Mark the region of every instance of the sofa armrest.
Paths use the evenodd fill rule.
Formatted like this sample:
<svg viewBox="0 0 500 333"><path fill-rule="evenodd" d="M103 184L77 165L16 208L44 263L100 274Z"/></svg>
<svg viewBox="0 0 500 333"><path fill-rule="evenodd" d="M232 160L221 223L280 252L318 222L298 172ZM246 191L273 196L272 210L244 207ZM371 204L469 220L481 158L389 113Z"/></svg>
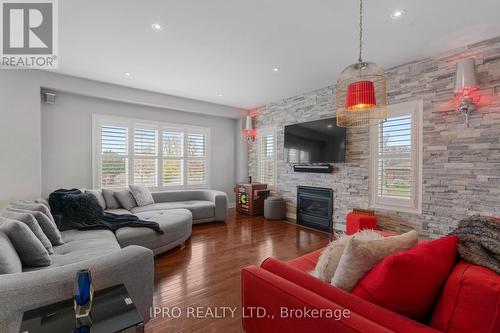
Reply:
<svg viewBox="0 0 500 333"><path fill-rule="evenodd" d="M335 287L330 284L316 278L311 275L288 264L273 258L268 258L261 265L262 269L266 270L310 291L351 310L380 325L394 331L399 332L439 333L439 331L430 327L398 314L362 299L350 293Z"/></svg>
<svg viewBox="0 0 500 333"><path fill-rule="evenodd" d="M228 213L228 198L226 193L221 191L213 190L203 190L206 200L214 202L215 208L215 214L214 221L222 221L226 222L227 217Z"/></svg>
<svg viewBox="0 0 500 333"><path fill-rule="evenodd" d="M294 332L298 333L319 332L340 332L344 333L357 332L393 332L343 307L285 279L270 272L250 265L242 270L242 315L243 327L246 333L261 332ZM305 309L309 309L309 314L317 317L305 316Z"/></svg>
<svg viewBox="0 0 500 333"><path fill-rule="evenodd" d="M71 298L73 293L76 273L80 269L89 268L92 273L94 290L99 290L119 284L124 284L142 317L145 323L149 320L150 307L152 306L154 285L154 269L153 254L151 250L138 246L129 246L115 252L99 257L64 266L20 273L0 275L0 332L18 332L22 318L23 312L36 308Z"/></svg>

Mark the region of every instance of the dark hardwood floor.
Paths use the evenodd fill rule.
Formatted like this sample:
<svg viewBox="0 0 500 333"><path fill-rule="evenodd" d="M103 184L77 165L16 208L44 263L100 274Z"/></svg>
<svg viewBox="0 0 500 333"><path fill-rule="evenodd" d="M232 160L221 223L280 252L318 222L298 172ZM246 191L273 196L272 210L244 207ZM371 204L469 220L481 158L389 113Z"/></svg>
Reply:
<svg viewBox="0 0 500 333"><path fill-rule="evenodd" d="M304 228L281 221L268 221L261 217L251 217L235 213L231 208L228 224L220 223L211 223L193 226L192 237L187 241L184 249L177 248L158 257L155 261L155 284L154 307L165 307L170 313L162 318L159 314L146 325L146 332L241 332L240 270L247 265L258 265L266 258L270 256L283 260L288 260L325 246L331 237L327 234ZM189 316L187 311L200 306L204 313L216 307L236 308L234 318L228 309L224 318L211 318L210 312L206 318L193 318L192 311ZM180 318L172 318L180 314Z"/></svg>

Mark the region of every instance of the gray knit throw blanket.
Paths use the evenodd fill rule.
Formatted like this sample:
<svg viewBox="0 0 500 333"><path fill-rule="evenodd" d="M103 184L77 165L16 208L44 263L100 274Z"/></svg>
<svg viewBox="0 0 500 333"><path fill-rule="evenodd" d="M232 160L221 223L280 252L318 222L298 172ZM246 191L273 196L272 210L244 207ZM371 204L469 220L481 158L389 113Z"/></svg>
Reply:
<svg viewBox="0 0 500 333"><path fill-rule="evenodd" d="M471 263L489 268L500 275L500 221L478 215L474 215L466 218L459 222L457 229L451 233L457 236L459 241L457 247L458 252L462 259Z"/></svg>

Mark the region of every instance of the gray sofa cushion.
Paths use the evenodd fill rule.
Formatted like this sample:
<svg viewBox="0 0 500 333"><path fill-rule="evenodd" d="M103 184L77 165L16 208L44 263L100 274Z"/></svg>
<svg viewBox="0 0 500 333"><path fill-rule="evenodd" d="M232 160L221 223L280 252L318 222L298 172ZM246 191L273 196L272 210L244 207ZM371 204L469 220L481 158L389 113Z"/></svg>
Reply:
<svg viewBox="0 0 500 333"><path fill-rule="evenodd" d="M12 208L10 207L5 210L10 211L24 213L29 213L33 215L37 221L41 228L44 233L50 241L53 246L60 245L64 243L62 239L61 234L55 223L51 221L49 217L42 212L38 211L32 211L16 208Z"/></svg>
<svg viewBox="0 0 500 333"><path fill-rule="evenodd" d="M166 251L180 244L190 236L192 228L192 215L190 211L185 209L177 209L165 211L154 211L144 212L136 214L140 219L148 221L153 221L157 222L164 233L160 235L150 228L134 227L124 227L116 230L115 234L120 246L125 247L131 245L139 245L151 249L156 254Z"/></svg>
<svg viewBox="0 0 500 333"><path fill-rule="evenodd" d="M147 187L138 185L129 185L130 191L132 194L137 204L137 206L143 206L147 205L154 204L154 201L151 193Z"/></svg>
<svg viewBox="0 0 500 333"><path fill-rule="evenodd" d="M55 223L55 221L48 206L44 204L36 203L28 203L14 202L10 204L10 207L33 211L39 211L43 213L48 216L51 221Z"/></svg>
<svg viewBox="0 0 500 333"><path fill-rule="evenodd" d="M132 208L137 206L137 204L131 192L127 189L122 191L116 192L114 194L115 197L123 208L129 210Z"/></svg>
<svg viewBox="0 0 500 333"><path fill-rule="evenodd" d="M121 208L120 204L116 198L114 196L115 191L111 189L106 189L104 188L101 190L106 203L106 208L109 209L117 209Z"/></svg>
<svg viewBox="0 0 500 333"><path fill-rule="evenodd" d="M116 209L109 209L105 210L105 212L115 214L121 215L126 214L131 214L131 212L123 208L120 208Z"/></svg>
<svg viewBox="0 0 500 333"><path fill-rule="evenodd" d="M102 193L102 190L100 189L96 189L92 190L85 190L85 193L89 193L93 195L97 200L99 204L102 208L104 211L106 208L106 202Z"/></svg>
<svg viewBox="0 0 500 333"><path fill-rule="evenodd" d="M191 211L194 220L202 219L213 218L215 214L215 207L214 203L210 201L200 200L188 200L190 201L167 202L161 203L157 203L141 207L136 207L131 209L131 212L136 215L138 213L150 211L160 210L183 209L187 209Z"/></svg>
<svg viewBox="0 0 500 333"><path fill-rule="evenodd" d="M213 203L215 207L215 215L208 218L199 219L194 216L194 223L214 221L226 221L228 210L228 198L226 193L217 190L199 189L197 190L185 190L169 191L153 192L152 195L155 203L176 202L195 201L199 200L202 201L209 201ZM192 213L196 215L196 211Z"/></svg>
<svg viewBox="0 0 500 333"><path fill-rule="evenodd" d="M47 266L51 264L51 259L48 252L40 241L36 237L26 224L21 222L3 217L0 217L0 231L3 231L9 238L23 264L27 266Z"/></svg>
<svg viewBox="0 0 500 333"><path fill-rule="evenodd" d="M22 265L19 257L17 253L10 240L6 234L0 231L0 274L5 274L18 273L22 271Z"/></svg>
<svg viewBox="0 0 500 333"><path fill-rule="evenodd" d="M31 267L23 269L25 271L30 271L63 266L85 260L96 258L114 251L119 251L120 247L113 233L108 230L87 230L83 231L75 230L69 230L61 232L65 244L60 246L54 247L54 253L51 257L52 262L49 267L37 268Z"/></svg>
<svg viewBox="0 0 500 333"><path fill-rule="evenodd" d="M53 253L52 245L50 241L44 233L39 224L33 215L29 213L24 213L5 210L1 212L1 216L8 218L19 221L27 225L34 234L41 242L47 250L49 254Z"/></svg>

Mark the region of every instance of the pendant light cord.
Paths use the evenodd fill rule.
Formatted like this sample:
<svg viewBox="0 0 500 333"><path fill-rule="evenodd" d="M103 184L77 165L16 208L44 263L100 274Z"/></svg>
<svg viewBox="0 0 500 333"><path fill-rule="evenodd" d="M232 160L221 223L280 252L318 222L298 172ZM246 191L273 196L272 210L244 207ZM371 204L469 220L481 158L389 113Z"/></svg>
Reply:
<svg viewBox="0 0 500 333"><path fill-rule="evenodd" d="M360 13L359 24L359 56L358 60L361 64L362 60L362 46L363 28L363 0L360 0L360 4L359 9Z"/></svg>

